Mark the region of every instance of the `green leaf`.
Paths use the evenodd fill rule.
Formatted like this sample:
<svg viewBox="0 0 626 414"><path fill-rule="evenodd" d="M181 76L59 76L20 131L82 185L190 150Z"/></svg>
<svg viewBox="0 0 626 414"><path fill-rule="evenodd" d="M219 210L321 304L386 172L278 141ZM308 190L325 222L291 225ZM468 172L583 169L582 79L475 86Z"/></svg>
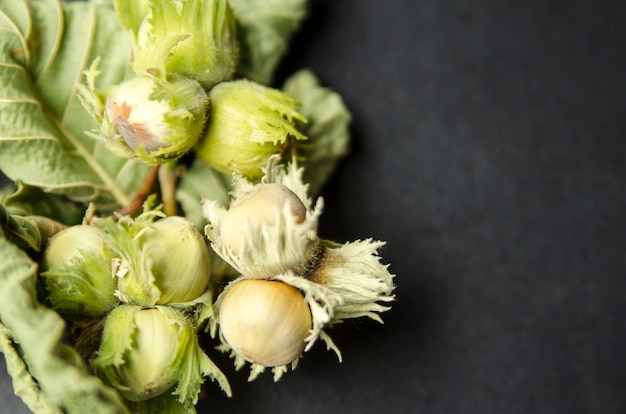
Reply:
<svg viewBox="0 0 626 414"><path fill-rule="evenodd" d="M320 85L318 80L310 70L303 69L297 72L288 78L283 86L283 90L300 101L302 105L300 111L308 121L307 124L299 124L299 128L308 136L308 140L296 143L299 155L304 161L304 180L310 184L309 191L311 195L319 194L323 186L335 170L339 161L349 152L351 115L340 95L333 91Z"/></svg>
<svg viewBox="0 0 626 414"><path fill-rule="evenodd" d="M218 202L220 206L227 208L231 201L232 181L231 177L215 170L197 157L182 177L176 190L176 199L180 204L186 218L195 224L197 229L202 230L208 223L202 212L202 200L209 200ZM233 270L213 249L209 249L211 268L211 276L210 283L217 288L223 277L233 277L237 275Z"/></svg>
<svg viewBox="0 0 626 414"><path fill-rule="evenodd" d="M1 203L0 205L0 234L4 235L4 237L23 249L31 249L35 251L39 251L43 243L42 237L37 226L32 223L26 218L16 215L11 215Z"/></svg>
<svg viewBox="0 0 626 414"><path fill-rule="evenodd" d="M6 197L4 203L7 209L13 214L24 216L39 216L48 218L67 225L79 224L82 220L85 214L85 206L81 204L74 202L62 195L47 194L41 188L35 187L18 182L16 191Z"/></svg>
<svg viewBox="0 0 626 414"><path fill-rule="evenodd" d="M6 185L2 186L4 187L0 187L0 202L2 202L14 192L16 187L11 184Z"/></svg>
<svg viewBox="0 0 626 414"><path fill-rule="evenodd" d="M38 188L23 185L20 182L17 191L7 196L0 206L0 233L23 250L38 252L42 251L49 237L66 227L65 223L55 220L54 217L71 218L70 222L80 222L79 209L62 196L47 196Z"/></svg>
<svg viewBox="0 0 626 414"><path fill-rule="evenodd" d="M231 177L215 170L198 158L196 158L181 179L176 191L176 198L180 203L187 219L193 222L197 229L202 229L208 223L202 214L202 210L201 199L207 199L214 201L218 201L221 206L228 207L231 198L229 193L232 191L232 181Z"/></svg>
<svg viewBox="0 0 626 414"><path fill-rule="evenodd" d="M276 68L288 50L290 40L306 15L307 0L229 0L238 24L238 36L241 54L238 70L241 75L261 83L268 84L272 81Z"/></svg>
<svg viewBox="0 0 626 414"><path fill-rule="evenodd" d="M114 6L117 11L120 21L128 32L134 44L137 44L137 36L140 27L149 12L149 0L136 0L132 1L124 0L113 0Z"/></svg>
<svg viewBox="0 0 626 414"><path fill-rule="evenodd" d="M192 406L188 406L179 402L176 396L175 396L167 392L160 395L143 401L133 402L129 401L128 405L133 414L153 414L157 413L178 414L195 414L197 410Z"/></svg>
<svg viewBox="0 0 626 414"><path fill-rule="evenodd" d="M78 354L74 349L62 343L65 329L65 322L58 314L38 303L36 292L37 266L26 254L6 239L0 236L0 320L13 334L14 342L18 343L26 367L52 405L67 413L81 413L94 412L110 414L125 413L129 412L116 392L102 383L98 378L89 375Z"/></svg>
<svg viewBox="0 0 626 414"><path fill-rule="evenodd" d="M0 170L12 180L39 187L46 192L65 195L78 202L95 202L101 210L112 209L128 203L134 190L138 187L147 167L115 156L84 132L98 127L82 106L77 96L78 87L84 80L83 73L98 56L102 58L99 67L102 71L97 84L98 90L104 90L126 78L131 50L129 41L117 18L112 6L98 2L62 2L58 0L0 0Z"/></svg>
<svg viewBox="0 0 626 414"><path fill-rule="evenodd" d="M26 365L20 354L18 345L13 342L13 333L0 323L0 350L5 356L7 364L7 370L12 379L12 384L16 395L20 397L30 410L37 413L46 414L62 414L62 411L57 407L53 405L39 387L34 379L30 374Z"/></svg>

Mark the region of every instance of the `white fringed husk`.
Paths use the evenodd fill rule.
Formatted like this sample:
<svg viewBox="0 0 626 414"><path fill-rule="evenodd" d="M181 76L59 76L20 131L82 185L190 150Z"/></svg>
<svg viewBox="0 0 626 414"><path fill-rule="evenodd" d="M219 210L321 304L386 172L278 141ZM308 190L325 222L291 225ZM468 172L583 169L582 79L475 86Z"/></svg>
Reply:
<svg viewBox="0 0 626 414"><path fill-rule="evenodd" d="M291 214L288 205L281 213L282 225L264 226L260 232L255 232L249 224L245 229L245 247L238 256L221 243L220 232L221 222L227 211L216 201L205 200L203 212L209 223L204 230L215 251L241 275L226 286L218 297L215 305L218 315L212 319L209 327L212 337L218 336L219 320L219 309L225 295L234 284L247 279L260 279L280 281L288 284L301 291L311 311L312 327L307 337L304 352L308 351L318 339L322 339L341 361L341 353L324 328L351 318L367 317L382 323L379 313L389 309L388 303L394 300L394 276L388 270L388 266L381 263L378 251L385 243L371 239L359 240L343 244L321 239L317 236L317 228L323 205L321 198L314 205L307 195L307 185L302 182L302 170L293 162L285 166L278 164L278 158L272 158L268 164L261 184L253 184L240 177L234 177L233 201L258 185L277 183L286 186L298 196L307 209L306 219L299 224ZM235 360L236 369L242 368L246 363L245 359L234 352L219 332L222 345L218 348L229 353ZM289 364L272 368L274 380L278 380L290 367L294 370L301 355ZM253 380L267 368L256 364L251 364L249 380Z"/></svg>

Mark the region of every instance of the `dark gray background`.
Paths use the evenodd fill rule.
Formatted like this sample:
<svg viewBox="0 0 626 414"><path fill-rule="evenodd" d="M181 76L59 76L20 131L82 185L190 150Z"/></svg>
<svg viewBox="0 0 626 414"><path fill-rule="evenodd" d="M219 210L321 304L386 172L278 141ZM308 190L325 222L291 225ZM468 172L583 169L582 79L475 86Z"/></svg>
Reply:
<svg viewBox="0 0 626 414"><path fill-rule="evenodd" d="M397 301L382 325L367 321L348 322L330 331L345 356L342 364L319 343L301 362L298 369L274 384L268 374L250 384L245 382L247 371L234 373L225 357L213 355L232 381L235 397L228 401L213 385L197 410L202 413L625 413L626 405L626 2L604 0L488 1L440 0L436 1L317 0L280 73L281 78L304 66L312 67L324 83L341 93L354 115L352 156L344 162L325 193L327 207L322 220L322 235L341 241L370 237L389 241L382 254L397 277ZM6 374L1 374L1 412L25 412L7 384Z"/></svg>

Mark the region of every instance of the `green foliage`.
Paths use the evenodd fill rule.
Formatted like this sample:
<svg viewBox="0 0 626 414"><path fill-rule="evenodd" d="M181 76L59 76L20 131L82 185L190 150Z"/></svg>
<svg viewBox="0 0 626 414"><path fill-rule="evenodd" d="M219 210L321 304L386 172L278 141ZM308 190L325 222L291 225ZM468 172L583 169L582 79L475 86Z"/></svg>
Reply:
<svg viewBox="0 0 626 414"><path fill-rule="evenodd" d="M304 162L304 180L310 184L309 191L311 195L319 194L323 186L335 170L338 163L349 151L351 115L339 94L320 85L318 80L310 70L301 70L288 78L283 87L284 91L300 101L302 105L300 110L308 122L298 126L309 140L297 142L298 154Z"/></svg>
<svg viewBox="0 0 626 414"><path fill-rule="evenodd" d="M83 202L97 202L101 209L111 208L128 203L130 196L140 181L145 167L136 164L126 165L128 161L115 156L84 132L97 127L82 107L77 97L78 88L83 79L83 71L100 55L102 75L98 77L98 88L103 89L121 81L126 75L131 48L124 35L120 36L121 27L111 6L99 3L63 2L56 0L33 1L19 0L1 0L0 5L0 99L0 170L11 179Z"/></svg>
<svg viewBox="0 0 626 414"><path fill-rule="evenodd" d="M261 83L268 84L272 81L276 68L288 50L290 40L299 27L306 14L307 0L229 0L238 24L238 37L240 45L241 54L238 71L241 75Z"/></svg>

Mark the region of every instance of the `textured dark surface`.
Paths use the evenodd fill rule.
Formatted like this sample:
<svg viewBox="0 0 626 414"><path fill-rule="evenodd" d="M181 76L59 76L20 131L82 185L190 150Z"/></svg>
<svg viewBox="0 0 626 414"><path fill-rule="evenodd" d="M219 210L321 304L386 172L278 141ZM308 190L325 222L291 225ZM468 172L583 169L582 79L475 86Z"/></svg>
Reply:
<svg viewBox="0 0 626 414"><path fill-rule="evenodd" d="M325 84L341 93L354 115L352 156L344 162L325 192L327 208L322 218L322 235L342 241L370 237L389 241L382 254L397 277L397 301L382 325L367 321L348 322L330 332L345 355L342 364L319 343L301 362L298 369L274 384L269 373L252 383L245 383L247 371L234 373L227 358L215 356L232 381L235 396L228 401L211 385L199 413L625 413L626 401L626 1L438 1L318 0L280 73L283 77L301 67L310 66ZM1 373L2 413L26 412Z"/></svg>

